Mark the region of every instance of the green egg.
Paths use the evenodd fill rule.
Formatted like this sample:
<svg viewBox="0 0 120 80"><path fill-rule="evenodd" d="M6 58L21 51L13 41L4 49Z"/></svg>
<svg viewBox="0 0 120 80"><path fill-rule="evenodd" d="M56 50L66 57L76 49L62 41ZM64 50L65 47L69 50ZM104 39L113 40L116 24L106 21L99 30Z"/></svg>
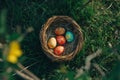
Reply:
<svg viewBox="0 0 120 80"><path fill-rule="evenodd" d="M74 39L74 35L71 31L67 31L65 35L67 42L72 42Z"/></svg>

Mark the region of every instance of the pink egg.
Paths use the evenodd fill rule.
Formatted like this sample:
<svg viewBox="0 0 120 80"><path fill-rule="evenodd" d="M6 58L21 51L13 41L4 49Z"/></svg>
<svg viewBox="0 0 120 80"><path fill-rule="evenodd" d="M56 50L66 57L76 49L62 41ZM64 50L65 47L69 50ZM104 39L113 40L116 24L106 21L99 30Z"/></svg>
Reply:
<svg viewBox="0 0 120 80"><path fill-rule="evenodd" d="M54 50L54 54L58 55L58 56L62 55L63 51L64 51L64 47L62 46L57 46Z"/></svg>
<svg viewBox="0 0 120 80"><path fill-rule="evenodd" d="M59 45L64 45L66 42L66 40L64 36L56 36L56 39Z"/></svg>

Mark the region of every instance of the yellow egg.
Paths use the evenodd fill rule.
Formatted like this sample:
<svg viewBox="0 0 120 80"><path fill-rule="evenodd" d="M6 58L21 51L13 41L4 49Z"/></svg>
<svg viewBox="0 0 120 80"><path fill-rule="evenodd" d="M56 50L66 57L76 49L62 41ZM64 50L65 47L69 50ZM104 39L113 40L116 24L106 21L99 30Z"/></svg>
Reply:
<svg viewBox="0 0 120 80"><path fill-rule="evenodd" d="M55 38L53 37L52 37L48 40L48 44L47 42L49 48L55 48L57 44L57 42Z"/></svg>

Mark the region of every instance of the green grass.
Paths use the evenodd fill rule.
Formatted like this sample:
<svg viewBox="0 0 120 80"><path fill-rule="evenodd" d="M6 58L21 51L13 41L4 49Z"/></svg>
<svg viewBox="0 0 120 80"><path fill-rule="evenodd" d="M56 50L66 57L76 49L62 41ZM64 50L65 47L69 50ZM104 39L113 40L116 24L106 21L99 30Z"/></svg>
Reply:
<svg viewBox="0 0 120 80"><path fill-rule="evenodd" d="M1 0L0 7L1 10L5 8L5 10L6 8L8 13L7 20L8 32L10 33L15 32L16 26L17 25L21 26L22 30L23 34L24 33L27 27L32 26L35 30L31 33L26 36L22 42L22 47L24 54L22 58L25 61L21 62L26 66L28 66L32 64L32 63L39 62L29 68L29 70L33 72L36 75L41 78L45 78L47 80L63 80L66 76L65 74L61 72L57 72L57 70L60 70L60 65L64 65L70 73L68 74L71 75L75 75L76 69L79 68L84 65L85 59L86 56L94 52L99 48L103 49L102 55L101 55L93 60L92 62L98 63L102 68L103 66L106 70L107 68L106 74L109 78L109 74L117 64L118 59L116 54L120 54L120 5L120 1L118 0L105 0L107 1L101 0L94 0L87 4L88 0L14 0L16 1L8 0ZM39 37L39 32L42 26L47 20L50 17L55 15L66 15L71 17L81 26L83 34L84 34L84 44L82 49L80 53L72 60L68 62L53 62L43 53L40 42ZM94 68L90 68L89 74L93 79L97 77L98 77L99 79L100 75ZM16 80L21 79L23 79L17 76L15 76ZM112 44L112 49L109 45L109 43ZM115 52L112 54L110 53Z"/></svg>

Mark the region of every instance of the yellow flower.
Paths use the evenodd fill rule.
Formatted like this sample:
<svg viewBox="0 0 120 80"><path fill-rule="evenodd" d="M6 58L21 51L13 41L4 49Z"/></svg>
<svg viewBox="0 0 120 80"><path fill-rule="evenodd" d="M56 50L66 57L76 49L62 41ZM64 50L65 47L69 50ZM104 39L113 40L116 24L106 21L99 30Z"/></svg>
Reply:
<svg viewBox="0 0 120 80"><path fill-rule="evenodd" d="M11 63L13 63L13 64L18 62L18 58L22 55L22 50L20 49L20 45L18 41L12 41L9 46L9 52L7 57L7 61Z"/></svg>
<svg viewBox="0 0 120 80"><path fill-rule="evenodd" d="M7 58L7 61L14 64L18 62L18 61L17 57L13 55L9 55Z"/></svg>
<svg viewBox="0 0 120 80"><path fill-rule="evenodd" d="M20 45L18 41L12 41L10 44L10 49L20 49Z"/></svg>
<svg viewBox="0 0 120 80"><path fill-rule="evenodd" d="M15 50L10 50L9 54L12 55L17 56L15 57L20 57L22 55L22 51L19 49L13 49Z"/></svg>

